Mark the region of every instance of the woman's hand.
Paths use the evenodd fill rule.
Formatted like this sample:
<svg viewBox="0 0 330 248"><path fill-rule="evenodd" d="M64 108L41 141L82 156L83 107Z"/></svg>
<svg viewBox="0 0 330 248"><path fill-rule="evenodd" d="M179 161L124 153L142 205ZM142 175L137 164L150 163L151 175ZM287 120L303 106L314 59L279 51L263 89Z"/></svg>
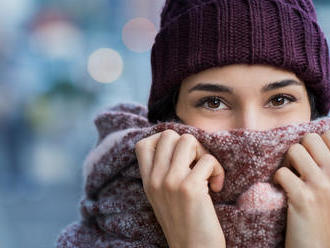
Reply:
<svg viewBox="0 0 330 248"><path fill-rule="evenodd" d="M286 240L286 248L311 248L323 248L330 247L330 150L330 130L321 136L314 133L305 135L300 144L295 144L290 147L287 153L286 160L288 167L293 167L300 176L297 176L293 171L286 167L280 168L276 173L274 178L283 188L286 192L288 197L288 212Z"/></svg>
<svg viewBox="0 0 330 248"><path fill-rule="evenodd" d="M210 180L212 190L217 192L222 189L224 178L224 171L216 158L207 152L193 135L187 134L180 135L173 130L169 129L155 134L141 140L135 145L135 150L143 183L143 187L148 199L151 204L157 219L171 248L220 247L225 247L225 239L209 193L208 184ZM191 165L196 162L194 166Z"/></svg>

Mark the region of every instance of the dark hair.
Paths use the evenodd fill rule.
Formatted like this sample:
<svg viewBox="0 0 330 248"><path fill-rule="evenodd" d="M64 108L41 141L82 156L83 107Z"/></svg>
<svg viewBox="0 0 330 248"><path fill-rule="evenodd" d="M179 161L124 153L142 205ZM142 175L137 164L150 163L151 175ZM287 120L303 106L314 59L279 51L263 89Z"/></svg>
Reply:
<svg viewBox="0 0 330 248"><path fill-rule="evenodd" d="M181 119L176 115L176 111L175 111L178 98L179 91L179 87L176 87L168 94L164 97L154 103L148 110L148 119L151 123L164 122L171 121L183 123Z"/></svg>
<svg viewBox="0 0 330 248"><path fill-rule="evenodd" d="M172 92L163 98L158 101L149 108L148 114L148 118L150 122L154 123L171 121L183 123L181 119L176 115L176 111L175 111L178 98L179 91L180 87L176 87L176 88L172 90ZM311 121L323 116L319 113L319 112L316 106L316 97L314 93L311 89L307 88L307 92L311 109Z"/></svg>
<svg viewBox="0 0 330 248"><path fill-rule="evenodd" d="M307 88L307 92L308 96L311 109L311 120L314 120L320 117L327 116L325 115L321 115L318 110L316 106L316 97L314 93L311 89Z"/></svg>

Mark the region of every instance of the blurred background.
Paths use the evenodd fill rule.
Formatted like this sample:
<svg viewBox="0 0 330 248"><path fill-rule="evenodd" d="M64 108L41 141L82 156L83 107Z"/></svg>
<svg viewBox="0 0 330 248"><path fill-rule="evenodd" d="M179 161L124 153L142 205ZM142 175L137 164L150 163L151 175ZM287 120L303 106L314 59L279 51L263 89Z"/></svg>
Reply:
<svg viewBox="0 0 330 248"><path fill-rule="evenodd" d="M108 106L121 102L136 102L146 105L151 81L150 52L155 36L159 28L159 15L165 0L12 0L6 1L0 0L0 172L0 248L39 248L54 247L57 236L64 227L79 218L78 205L82 192L82 165L89 151L97 142L97 134L93 121L96 115ZM330 0L314 0L321 27L330 42Z"/></svg>

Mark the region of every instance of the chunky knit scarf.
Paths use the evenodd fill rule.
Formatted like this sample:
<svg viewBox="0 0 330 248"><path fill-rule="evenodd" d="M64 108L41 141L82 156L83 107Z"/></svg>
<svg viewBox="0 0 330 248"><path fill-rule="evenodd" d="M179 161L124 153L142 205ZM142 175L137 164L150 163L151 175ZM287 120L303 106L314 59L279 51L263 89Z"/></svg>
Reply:
<svg viewBox="0 0 330 248"><path fill-rule="evenodd" d="M225 236L227 247L252 247L256 248L279 247L284 247L286 216L286 200L283 191L272 183L273 174L281 165L285 153L291 144L298 143L305 133L314 132L320 134L330 129L330 117L325 117L306 123L284 126L265 131L241 129L208 133L201 129L175 122L167 122L154 124L148 123L146 107L140 105L127 103L114 106L96 117L95 124L98 130L99 138L96 146L86 158L84 167L85 183L85 194L80 202L81 220L70 225L63 230L57 240L57 247L97 248L122 247L135 248L168 247L165 237L144 192L134 149L136 142L150 135L169 129L175 130L178 134L189 133L195 136L204 147L219 160L225 171L225 180L223 189L217 193L209 191Z"/></svg>

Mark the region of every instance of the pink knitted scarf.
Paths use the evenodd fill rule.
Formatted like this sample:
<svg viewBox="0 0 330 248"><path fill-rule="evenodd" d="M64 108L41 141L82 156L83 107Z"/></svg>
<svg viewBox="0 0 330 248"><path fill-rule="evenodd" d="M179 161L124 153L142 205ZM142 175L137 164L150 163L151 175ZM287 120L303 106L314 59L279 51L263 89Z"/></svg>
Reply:
<svg viewBox="0 0 330 248"><path fill-rule="evenodd" d="M219 160L225 171L225 180L223 189L218 193L209 191L225 236L227 247L252 247L256 248L279 247L284 247L286 216L286 200L282 190L275 186L272 182L273 173L280 167L285 153L291 144L298 143L305 134L311 132L321 134L330 128L330 117L325 117L306 123L284 126L265 131L260 131L241 129L208 133L201 129L179 123L171 122L152 124L147 121L147 110L144 106L135 104L118 104L96 117L95 122L99 135L99 139L96 146L89 154L84 164L85 186L85 194L80 204L81 220L70 225L58 236L57 247L101 248L116 247L121 248L125 247L134 248L168 247L166 240L143 190L139 169L134 150L136 142L150 135L169 129L174 129L178 134L189 133L194 135L205 148Z"/></svg>

